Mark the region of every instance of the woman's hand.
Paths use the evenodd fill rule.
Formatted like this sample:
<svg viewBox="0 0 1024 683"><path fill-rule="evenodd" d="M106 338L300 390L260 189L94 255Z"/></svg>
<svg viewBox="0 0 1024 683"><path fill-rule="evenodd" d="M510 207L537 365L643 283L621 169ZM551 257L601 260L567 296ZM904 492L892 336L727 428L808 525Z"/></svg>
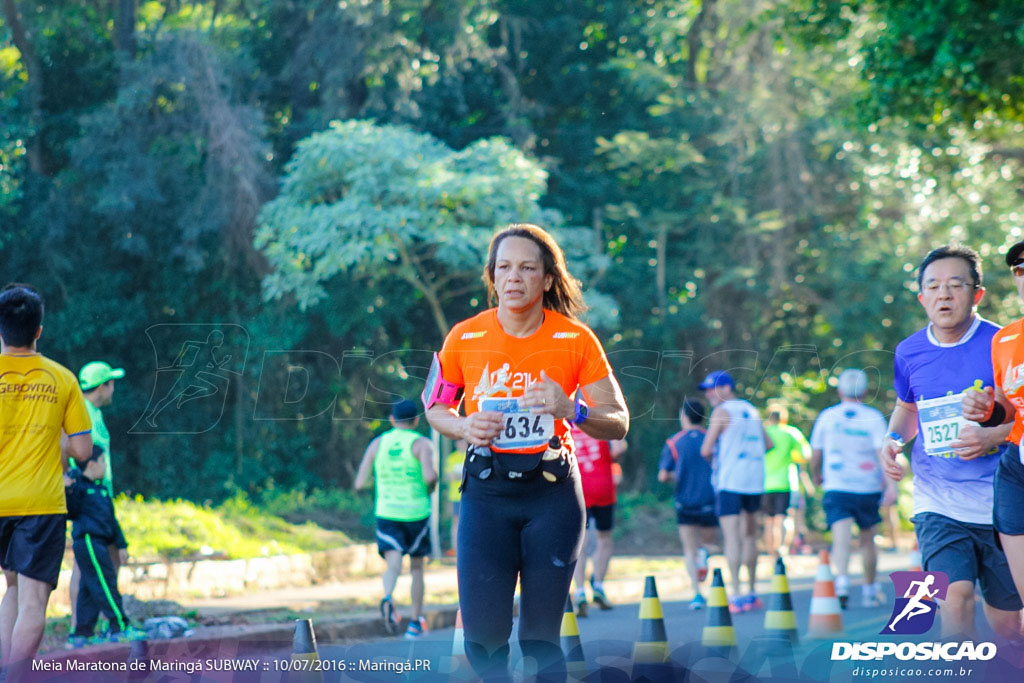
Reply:
<svg viewBox="0 0 1024 683"><path fill-rule="evenodd" d="M531 408L532 412L549 414L556 418L562 418L571 420L576 416L575 402L569 398L558 383L548 377L542 369L540 375L540 380L535 382L526 388L520 402L521 406Z"/></svg>
<svg viewBox="0 0 1024 683"><path fill-rule="evenodd" d="M499 435L504 424L502 413L491 411L479 411L471 414L463 419L461 437L473 445L484 447L489 446L493 440Z"/></svg>

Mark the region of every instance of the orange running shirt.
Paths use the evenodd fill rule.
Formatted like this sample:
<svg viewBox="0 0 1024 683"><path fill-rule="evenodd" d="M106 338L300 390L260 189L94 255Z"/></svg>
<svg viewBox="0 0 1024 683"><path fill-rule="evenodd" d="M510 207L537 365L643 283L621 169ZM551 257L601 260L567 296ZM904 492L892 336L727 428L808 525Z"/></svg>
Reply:
<svg viewBox="0 0 1024 683"><path fill-rule="evenodd" d="M444 380L465 387L466 415L477 412L479 400L486 397L511 398L521 397L526 387L540 380L541 369L552 380L560 384L566 395L572 396L576 389L608 377L612 371L597 336L586 326L552 310L545 309L542 326L527 338L517 338L505 333L497 318L497 309L490 309L456 325L449 334L439 355ZM567 420L555 420L555 434L571 448Z"/></svg>
<svg viewBox="0 0 1024 683"><path fill-rule="evenodd" d="M62 428L69 436L91 432L91 423L77 379L68 369L41 355L16 355L0 354L0 517L67 513L62 472L60 437Z"/></svg>
<svg viewBox="0 0 1024 683"><path fill-rule="evenodd" d="M1024 432L1024 340L1022 320L1018 320L997 331L992 340L992 351L993 373L995 384L1002 389L1003 393L1015 407L1016 411L1013 428L1008 438L1012 443L1020 445L1021 437Z"/></svg>

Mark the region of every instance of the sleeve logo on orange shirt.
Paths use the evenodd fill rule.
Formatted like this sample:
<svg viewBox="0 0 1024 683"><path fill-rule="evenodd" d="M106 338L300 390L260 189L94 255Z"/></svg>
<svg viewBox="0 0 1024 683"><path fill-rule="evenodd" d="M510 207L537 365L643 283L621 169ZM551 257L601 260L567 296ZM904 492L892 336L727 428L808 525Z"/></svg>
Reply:
<svg viewBox="0 0 1024 683"><path fill-rule="evenodd" d="M1008 342L1018 338L1021 335L1017 334L1011 334L1013 335L1008 335L1000 338L998 341L1000 344Z"/></svg>
<svg viewBox="0 0 1024 683"><path fill-rule="evenodd" d="M1003 394L1008 396L1012 393L1016 393L1019 388L1024 387L1024 363L1013 367L1008 367L1006 373L1003 384Z"/></svg>

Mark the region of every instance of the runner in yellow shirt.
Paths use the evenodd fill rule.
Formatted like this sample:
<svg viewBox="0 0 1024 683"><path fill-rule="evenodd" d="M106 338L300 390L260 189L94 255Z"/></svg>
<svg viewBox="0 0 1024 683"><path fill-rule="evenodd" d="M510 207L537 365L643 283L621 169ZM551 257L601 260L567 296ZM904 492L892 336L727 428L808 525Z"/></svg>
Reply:
<svg viewBox="0 0 1024 683"><path fill-rule="evenodd" d="M65 546L67 508L65 503L61 441L62 431L67 435L66 454L83 463L90 459L92 448L91 423L75 376L66 368L38 353L35 346L41 333L44 304L42 296L29 285L8 285L0 294L0 483L0 561L8 587L0 604L0 667L4 668L10 681L21 680L37 650L43 634L46 607L50 592L56 587Z"/></svg>

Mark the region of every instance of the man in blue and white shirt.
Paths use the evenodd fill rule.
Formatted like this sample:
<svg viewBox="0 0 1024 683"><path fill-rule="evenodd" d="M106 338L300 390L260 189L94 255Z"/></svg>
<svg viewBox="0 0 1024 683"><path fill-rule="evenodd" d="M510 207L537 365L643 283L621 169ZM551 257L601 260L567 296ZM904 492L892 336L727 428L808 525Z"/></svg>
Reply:
<svg viewBox="0 0 1024 683"><path fill-rule="evenodd" d="M987 619L996 631L1007 637L1015 637L1020 629L1022 604L1011 577L1004 553L996 546L992 519L994 474L1012 424L987 429L962 419L960 398L965 388L993 386L991 342L999 327L977 315L976 307L984 295L979 255L969 247L945 245L930 252L918 268L919 299L931 322L897 346L894 365L897 400L881 455L887 476L898 482L904 470L896 458L905 442L915 438L911 454L914 494L913 519L925 571L944 571L951 582L942 609L942 636L974 636L974 581L980 584Z"/></svg>

